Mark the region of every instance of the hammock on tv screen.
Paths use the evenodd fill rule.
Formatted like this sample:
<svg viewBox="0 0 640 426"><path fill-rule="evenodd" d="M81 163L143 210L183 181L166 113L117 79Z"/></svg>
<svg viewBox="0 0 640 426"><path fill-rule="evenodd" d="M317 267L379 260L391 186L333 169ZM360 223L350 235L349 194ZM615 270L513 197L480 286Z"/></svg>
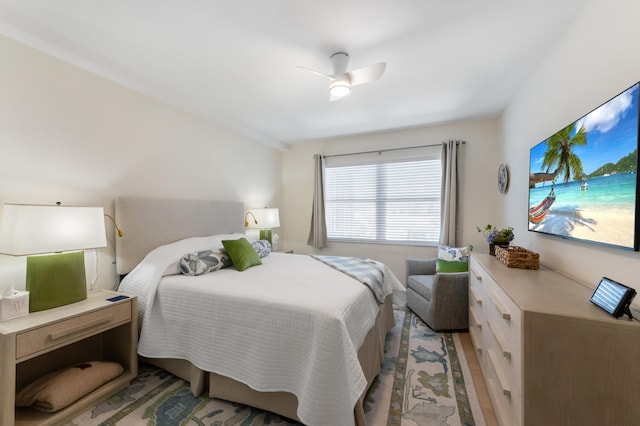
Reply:
<svg viewBox="0 0 640 426"><path fill-rule="evenodd" d="M553 187L549 194L541 203L536 206L529 209L529 222L536 224L541 223L544 219L551 206L554 202L556 198Z"/></svg>

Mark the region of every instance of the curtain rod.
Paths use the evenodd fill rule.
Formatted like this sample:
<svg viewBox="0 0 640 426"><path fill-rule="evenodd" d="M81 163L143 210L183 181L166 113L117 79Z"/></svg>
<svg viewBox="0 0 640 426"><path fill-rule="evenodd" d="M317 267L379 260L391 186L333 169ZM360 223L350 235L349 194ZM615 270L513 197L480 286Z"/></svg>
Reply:
<svg viewBox="0 0 640 426"><path fill-rule="evenodd" d="M410 147L392 148L375 150L359 152L339 154L327 155L323 155L324 158L344 156L357 155L375 153L379 153L392 151L396 151L421 148L432 147L441 145L441 143L437 143L435 144L423 145ZM457 144L466 144L466 141L456 141Z"/></svg>

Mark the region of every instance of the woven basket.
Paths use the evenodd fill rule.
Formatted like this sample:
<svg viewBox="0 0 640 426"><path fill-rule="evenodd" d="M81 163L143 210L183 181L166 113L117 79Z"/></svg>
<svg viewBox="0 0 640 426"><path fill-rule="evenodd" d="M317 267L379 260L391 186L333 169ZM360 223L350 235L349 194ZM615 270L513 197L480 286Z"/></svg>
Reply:
<svg viewBox="0 0 640 426"><path fill-rule="evenodd" d="M508 267L524 269L539 269L539 254L517 246L509 246L503 247L497 246L495 249L495 255L497 259Z"/></svg>

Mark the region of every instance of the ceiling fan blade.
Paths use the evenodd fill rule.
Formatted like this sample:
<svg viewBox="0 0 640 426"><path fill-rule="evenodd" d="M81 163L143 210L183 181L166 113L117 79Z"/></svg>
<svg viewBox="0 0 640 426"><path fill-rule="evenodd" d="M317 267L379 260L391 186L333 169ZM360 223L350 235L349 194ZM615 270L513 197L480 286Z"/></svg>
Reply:
<svg viewBox="0 0 640 426"><path fill-rule="evenodd" d="M309 71L313 73L321 76L326 77L330 79L334 79L333 78L332 76L318 71L304 66L298 66L296 67L304 70Z"/></svg>
<svg viewBox="0 0 640 426"><path fill-rule="evenodd" d="M351 86L362 84L380 79L385 71L386 65L385 61L375 64L348 72L351 82Z"/></svg>

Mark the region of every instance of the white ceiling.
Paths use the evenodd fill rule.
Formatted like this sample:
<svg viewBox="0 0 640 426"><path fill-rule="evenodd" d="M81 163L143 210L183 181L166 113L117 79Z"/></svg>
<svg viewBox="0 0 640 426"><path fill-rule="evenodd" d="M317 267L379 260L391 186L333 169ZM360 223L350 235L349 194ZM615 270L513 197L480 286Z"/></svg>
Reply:
<svg viewBox="0 0 640 426"><path fill-rule="evenodd" d="M172 105L260 141L283 149L290 144L314 139L497 116L539 62L554 47L585 0L547 0L525 1L503 0L226 0L0 0L0 32L6 35ZM330 73L329 55L342 50L351 54L349 70L383 61L388 65L380 81L354 87L350 96L334 102L328 102L328 79L297 68L298 64Z"/></svg>

